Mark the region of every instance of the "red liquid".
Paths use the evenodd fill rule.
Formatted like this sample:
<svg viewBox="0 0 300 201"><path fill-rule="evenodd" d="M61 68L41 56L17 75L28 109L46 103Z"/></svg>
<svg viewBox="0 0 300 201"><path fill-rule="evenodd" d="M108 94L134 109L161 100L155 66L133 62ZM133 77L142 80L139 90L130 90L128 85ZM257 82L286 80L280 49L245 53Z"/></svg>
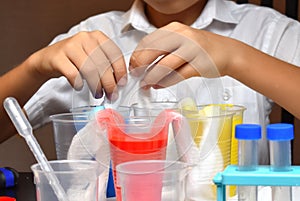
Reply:
<svg viewBox="0 0 300 201"><path fill-rule="evenodd" d="M116 181L116 166L121 163L129 161L138 160L148 160L146 159L164 160L166 157L166 151L168 139L168 132L169 124L173 119L176 115L171 112L162 112L156 117L155 122L150 122L152 127L149 132L130 133L126 132L126 126L133 126L125 123L123 117L119 113L112 109L107 108L109 109L101 110L97 113L97 120L99 125L103 126L103 122L105 124L107 129L107 133L110 143L110 148L114 180L116 191L116 195L117 201L122 201L121 194L121 190ZM143 123L145 124L145 120Z"/></svg>
<svg viewBox="0 0 300 201"><path fill-rule="evenodd" d="M144 136L153 136L149 134L137 134L129 135L124 133L118 129L111 128L108 132L109 134L111 156L113 168L114 178L116 193L117 201L121 201L121 189L116 183L116 166L121 163L134 160L147 160L154 159L161 160L165 159L166 155L167 139L168 133L168 129L164 128L158 133L154 136L148 139ZM134 138L130 136L139 136L139 138Z"/></svg>
<svg viewBox="0 0 300 201"><path fill-rule="evenodd" d="M140 163L142 164L129 165L127 170L135 170L140 174L123 174L122 183L122 187L117 187L118 191L118 198L121 198L121 188L124 188L125 192L123 195L122 200L131 201L161 201L163 185L163 179L164 173L160 171L164 168L164 164L159 164L151 163L147 164ZM150 170L151 174L148 173ZM148 172L144 174L143 172Z"/></svg>

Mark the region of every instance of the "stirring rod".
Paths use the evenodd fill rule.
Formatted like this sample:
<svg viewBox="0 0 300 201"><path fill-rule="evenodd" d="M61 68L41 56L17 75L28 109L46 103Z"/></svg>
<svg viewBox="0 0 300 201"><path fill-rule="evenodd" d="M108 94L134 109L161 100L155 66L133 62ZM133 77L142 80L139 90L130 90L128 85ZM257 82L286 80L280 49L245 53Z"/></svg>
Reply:
<svg viewBox="0 0 300 201"><path fill-rule="evenodd" d="M41 167L42 170L48 173L46 175L49 182L54 191L57 196L59 201L68 201L68 200L67 196L53 171L53 170L45 156L38 143L32 132L32 128L29 122L25 116L16 99L12 97L9 97L4 100L4 107L9 116L12 121L18 132L26 141L29 147L33 153L36 159Z"/></svg>

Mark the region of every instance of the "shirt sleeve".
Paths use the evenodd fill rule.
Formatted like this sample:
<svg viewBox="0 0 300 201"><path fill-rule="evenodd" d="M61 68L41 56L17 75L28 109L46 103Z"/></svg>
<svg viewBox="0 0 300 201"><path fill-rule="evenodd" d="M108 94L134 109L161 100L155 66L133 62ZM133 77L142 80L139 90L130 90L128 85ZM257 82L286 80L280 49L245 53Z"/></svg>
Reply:
<svg viewBox="0 0 300 201"><path fill-rule="evenodd" d="M284 29L283 30L278 44L275 53L275 57L279 58L280 59L293 64L297 66L300 66L300 23L297 21L289 18L287 19L283 19L287 21L287 22Z"/></svg>
<svg viewBox="0 0 300 201"><path fill-rule="evenodd" d="M85 106L88 104L89 90L85 85L81 92L76 92L70 85L65 77L51 79L44 83L41 87L29 100L25 105L24 109L32 126L34 129L38 128L42 126L50 121L50 116L58 113L69 112L70 109L76 107ZM68 33L61 34L57 36L51 41L50 45L72 36L80 31L88 31L88 27L84 21L77 25L76 25L69 30Z"/></svg>
<svg viewBox="0 0 300 201"><path fill-rule="evenodd" d="M71 108L86 106L89 102L89 89L85 83L83 89L79 91L75 91L64 76L59 78L55 78L51 79L44 84L31 98L25 105L24 108L31 124L34 129L38 128L42 126L50 121L50 116L54 114L69 112Z"/></svg>

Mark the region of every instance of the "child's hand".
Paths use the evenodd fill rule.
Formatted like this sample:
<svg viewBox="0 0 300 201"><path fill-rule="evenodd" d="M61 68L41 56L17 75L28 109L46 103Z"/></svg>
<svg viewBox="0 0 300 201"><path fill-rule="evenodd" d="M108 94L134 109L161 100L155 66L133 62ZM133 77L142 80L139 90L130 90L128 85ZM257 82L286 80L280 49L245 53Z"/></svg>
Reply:
<svg viewBox="0 0 300 201"><path fill-rule="evenodd" d="M224 75L224 69L228 64L231 53L227 49L230 44L232 48L232 40L206 31L198 30L176 22L173 22L166 26L159 29L143 38L143 40L139 43L130 60L130 71L137 68L142 70L133 72L144 72L146 67L154 61L160 54L165 56L152 67L147 69L142 83L144 86L158 88L170 86L183 80L194 76L213 77L218 77Z"/></svg>
<svg viewBox="0 0 300 201"><path fill-rule="evenodd" d="M31 56L28 60L30 68L36 75L35 80L37 78L46 80L53 77L57 77L62 75L66 77L72 86L76 89L80 89L83 85L83 79L87 80L87 82L93 94L98 98L103 97L103 89L109 98L110 98L118 83L120 85L124 85L126 81L126 73L127 73L124 59L121 50L115 45L116 44L100 31L94 31L92 32L81 32L73 36L42 49ZM119 81L123 78L121 82Z"/></svg>

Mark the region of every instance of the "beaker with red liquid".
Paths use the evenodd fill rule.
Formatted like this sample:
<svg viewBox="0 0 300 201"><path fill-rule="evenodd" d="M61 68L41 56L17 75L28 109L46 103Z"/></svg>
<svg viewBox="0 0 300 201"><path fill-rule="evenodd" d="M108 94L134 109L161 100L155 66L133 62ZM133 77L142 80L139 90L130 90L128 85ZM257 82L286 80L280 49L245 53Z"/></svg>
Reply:
<svg viewBox="0 0 300 201"><path fill-rule="evenodd" d="M166 151L168 143L168 137L169 125L176 117L172 116L176 113L167 111L163 111L157 116L135 116L123 117L115 109L106 109L98 112L97 119L99 126L107 128L107 135L110 146L110 152L114 177L114 182L116 190L116 195L117 201L121 201L121 191L120 186L117 185L116 168L117 165L128 161L145 160L166 160Z"/></svg>
<svg viewBox="0 0 300 201"><path fill-rule="evenodd" d="M121 187L122 193L122 200L126 201L185 201L185 178L194 165L178 161L156 160L139 160L122 163L117 166L117 179L118 183Z"/></svg>

